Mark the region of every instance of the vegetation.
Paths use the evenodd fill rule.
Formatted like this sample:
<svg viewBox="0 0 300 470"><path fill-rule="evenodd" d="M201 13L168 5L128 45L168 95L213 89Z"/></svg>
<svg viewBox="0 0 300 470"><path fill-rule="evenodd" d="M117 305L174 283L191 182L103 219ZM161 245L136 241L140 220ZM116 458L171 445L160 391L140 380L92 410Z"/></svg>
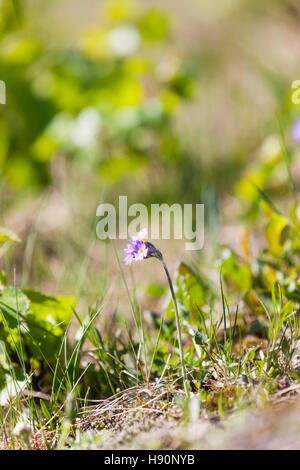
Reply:
<svg viewBox="0 0 300 470"><path fill-rule="evenodd" d="M224 49L216 51L208 39L198 48L181 42L175 15L182 11L175 1L173 16L154 1L152 6L133 1L103 2L100 21L76 31L76 41L49 26L40 24L39 16L42 9L51 16L59 4L40 5L37 1L0 1L0 77L7 85L6 105L0 105L0 172L1 178L0 279L0 449L210 448L299 446L294 411L298 409L300 384L299 319L300 291L300 244L298 143L290 138L291 126L300 110L292 101L290 83L297 77L247 56L254 69L250 84L252 94L258 76L265 87L256 94L273 97L271 107L252 121L251 112L257 107L242 89L226 91L233 102L234 117L222 112L222 124L216 118L210 130L194 110L212 106L202 96L211 94L215 108L222 105L217 100L221 79L226 54L231 65L238 63L230 42L242 20L250 27L259 22L276 30L278 17L284 15L287 27L294 31L293 16L300 13L298 5L291 0L263 7L260 2L241 2L241 7L220 8L221 21L234 31L226 43L220 31ZM130 202L205 203L205 248L190 257L183 249L184 242L156 243L170 269L176 300L170 295L162 267L157 259L147 259L129 268L123 264L123 243L96 240L96 206L101 202L116 202L120 194L127 194ZM281 426L274 439L265 440L264 424L255 417L258 409L272 430L276 419ZM216 13L204 2L194 10L215 19ZM249 437L250 444L238 439L235 426ZM233 119L231 135L222 126ZM280 409L272 419L270 405ZM225 228L232 228L226 239Z"/></svg>

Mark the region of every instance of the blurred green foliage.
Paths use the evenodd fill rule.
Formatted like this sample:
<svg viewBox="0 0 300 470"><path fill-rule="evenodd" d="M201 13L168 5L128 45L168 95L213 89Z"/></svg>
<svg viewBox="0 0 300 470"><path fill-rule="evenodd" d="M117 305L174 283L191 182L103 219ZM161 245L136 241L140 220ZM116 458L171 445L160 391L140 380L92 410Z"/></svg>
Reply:
<svg viewBox="0 0 300 470"><path fill-rule="evenodd" d="M173 41L173 23L170 13L164 9L128 0L103 2L101 21L78 34L75 41L55 44L48 40L37 24L31 25L28 14L29 0L0 0L0 79L6 83L7 97L5 106L0 105L0 170L2 178L14 192L24 188L45 187L52 183L51 163L62 156L79 172L96 175L99 186L109 186L111 197L117 197L124 188L128 195L139 193L140 202L200 202L204 194L213 226L218 224L218 196L225 188L241 201L240 217L247 225L242 242L244 257L227 248L223 252L216 268L222 268L223 285L231 299L240 293L253 315L262 315L266 304L271 312L274 286L280 284L285 313L294 310L299 300L299 226L296 203L292 203L288 214L277 207L273 195L293 200L293 185L286 170L297 154L296 146L285 149L282 135L274 133L275 119L267 133L262 122L259 137L248 131L250 119L240 112L247 113L250 98L247 93L252 90L233 87L228 96L246 128L244 139L225 144L220 161L217 156L226 127L227 109L220 121L212 119L210 130L200 121L202 149L187 144L176 118L184 104L194 101L198 78L206 80L206 96L212 91L209 82L218 89L216 95L224 93L222 69L227 45L217 51L201 45L192 58ZM59 364L62 344L67 377L71 369L73 379L79 377L84 367L80 361L85 335L94 347L94 362L85 376L85 393L91 387L96 397L100 389L105 394L113 392L120 386L131 384L137 346L130 352L123 337L114 330L103 337L93 323L97 312L90 309L87 325L78 318L81 327L74 351L65 336L75 302L72 298L46 296L30 289L20 289L7 285L5 273L0 270L0 337L1 341L0 390L14 370L15 380L24 381L28 372L43 370L43 376L47 378ZM200 274L181 262L174 279L174 286L185 326L200 328L193 341L199 346L206 344L208 335L200 331L211 312L217 310L218 291ZM291 102L291 91L280 71L269 70L266 65L247 58L255 76L263 80L269 92L275 97L285 131L300 109ZM153 321L165 341L152 361L155 373L160 372L169 354L169 344L174 341L173 303L169 302L166 311L166 322L160 325L154 314ZM251 224L261 218L264 227L264 246L257 256L252 256L250 240ZM0 228L0 257L14 243L19 242L18 237L7 229ZM156 283L148 285L147 292L152 299L160 298L166 292L164 287ZM196 114L186 111L186 130ZM71 252L73 271L78 275L74 262L75 256L81 264L81 257ZM243 2L243 11L250 12L250 2ZM86 239L83 235L81 241L82 251L86 252ZM201 151L207 150L208 156L204 166ZM61 388L58 371L53 382ZM234 27L234 14L230 21ZM212 105L218 107L218 99Z"/></svg>
<svg viewBox="0 0 300 470"><path fill-rule="evenodd" d="M57 356L63 340L75 306L75 299L65 297L47 296L30 289L21 289L7 285L5 273L0 271L0 382L0 404L7 399L6 395L9 391L8 384L12 376L15 383L19 382L20 387L30 387L32 378L28 378L28 373L35 369L35 376L39 376L41 372L47 377L49 373L53 373L57 360ZM0 227L0 257L14 244L20 242L19 237L10 230ZM13 394L19 390L17 386Z"/></svg>
<svg viewBox="0 0 300 470"><path fill-rule="evenodd" d="M76 43L50 47L38 30L28 32L25 10L26 2L17 1L9 2L1 1L0 6L0 61L1 79L5 81L7 88L7 105L0 108L0 170L11 187L42 186L50 183L49 161L62 154L82 167L97 173L101 181L112 185L132 176L141 176L155 185L154 172L162 182L172 177L171 168L180 175L178 179L184 179L184 172L190 172L190 168L184 161L185 156L173 126L173 114L182 101L191 97L193 86L193 72L184 58L170 46L171 24L169 16L166 12L156 7L141 8L138 3L128 1L108 2L100 26L85 31Z"/></svg>
<svg viewBox="0 0 300 470"><path fill-rule="evenodd" d="M0 360L1 377L9 376L12 365L24 375L24 381L28 372L35 370L35 377L43 371L44 385L47 385L47 375L54 370L57 360L57 356L75 305L74 299L60 297L46 296L31 290L22 290L11 287L4 287L0 293L0 338L2 353ZM26 379L29 387L31 380ZM1 388L6 384L4 379Z"/></svg>
<svg viewBox="0 0 300 470"><path fill-rule="evenodd" d="M242 243L244 255L239 255L229 248L223 249L220 257L214 265L220 269L222 277L228 290L229 299L234 299L237 294L242 294L249 308L256 314L263 311L258 299L263 299L267 304L272 302L272 290L276 284L281 285L282 298L293 310L299 301L300 295L298 276L300 268L299 258L300 248L300 225L296 216L295 205L291 205L289 217L274 212L270 206L261 200L260 205L264 213L264 232L263 243L265 247L259 251L258 257L251 254L250 232L246 228ZM174 283L174 289L184 317L196 318L203 306L214 305L217 296L212 285L199 274L195 272L182 262L175 274ZM171 319L174 315L171 300L166 310L167 319Z"/></svg>
<svg viewBox="0 0 300 470"><path fill-rule="evenodd" d="M165 8L133 0L114 0L101 2L101 14L93 25L79 31L74 38L63 41L49 41L38 20L31 12L29 0L2 1L0 5L0 78L6 83L7 104L0 107L0 170L10 188L45 187L51 183L51 162L62 157L66 159L80 171L85 171L96 176L100 187L109 188L107 199L114 199L122 191L135 198L138 193L140 202L192 202L202 200L208 207L212 225L216 222L218 214L218 197L224 190L228 191L240 172L246 167L246 176L235 188L236 194L244 198L253 198L248 216L257 214L256 193L253 182L262 189L271 175L277 178L280 155L275 135L269 135L263 143L259 156L254 152L267 127L274 132L275 122L272 107L259 128L251 129L251 122L240 121L250 109L251 93L243 88L242 79L236 89L223 90L222 77L225 72L222 47L216 51L210 42L183 48L174 36L175 29L172 14ZM290 88L283 73L258 60L245 57L255 77L250 87L255 88L256 79L263 83L265 94L271 97L282 119L286 130L298 113L298 107L292 103ZM214 107L222 109L218 96L227 95L232 105L229 111L240 129L223 145L223 128L226 132L226 110L220 118L209 114L206 124L202 118L189 131L189 121L195 120L198 110L188 108L187 104L195 104L199 94L199 82L205 91L206 99L202 108ZM268 13L268 7L258 7L258 2L242 2L237 16L250 13L263 19ZM235 31L236 21L233 8L232 19L222 6L220 12ZM228 64L236 62L234 51L230 49ZM280 10L279 3L274 4L274 11ZM258 158L248 164L250 155ZM184 107L184 118L177 120ZM229 46L233 38L228 34ZM210 95L215 102L209 103Z"/></svg>

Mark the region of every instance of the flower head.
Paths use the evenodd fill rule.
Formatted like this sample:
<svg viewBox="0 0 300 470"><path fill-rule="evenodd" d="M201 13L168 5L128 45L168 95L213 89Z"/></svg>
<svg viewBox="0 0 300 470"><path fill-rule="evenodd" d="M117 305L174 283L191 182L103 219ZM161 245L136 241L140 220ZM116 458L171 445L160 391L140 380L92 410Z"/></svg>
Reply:
<svg viewBox="0 0 300 470"><path fill-rule="evenodd" d="M153 257L162 258L161 254L150 242L146 241L147 233L147 229L143 228L145 229L140 230L137 235L132 237L124 251L124 261L126 265L130 265L134 261L140 261L146 258Z"/></svg>
<svg viewBox="0 0 300 470"><path fill-rule="evenodd" d="M144 240L147 235L147 229L142 229L137 235L132 237L124 251L125 256L124 260L126 265L132 264L132 261L138 261L143 259L147 257L148 251L147 242Z"/></svg>
<svg viewBox="0 0 300 470"><path fill-rule="evenodd" d="M300 143L300 118L298 118L294 123L292 129L292 133L291 131L292 138L295 142Z"/></svg>

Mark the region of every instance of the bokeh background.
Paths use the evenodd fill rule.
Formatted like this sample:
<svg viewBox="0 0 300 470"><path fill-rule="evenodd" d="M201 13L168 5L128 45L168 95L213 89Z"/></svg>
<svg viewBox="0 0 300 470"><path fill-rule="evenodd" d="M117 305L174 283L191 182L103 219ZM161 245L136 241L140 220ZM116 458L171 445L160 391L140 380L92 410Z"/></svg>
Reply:
<svg viewBox="0 0 300 470"><path fill-rule="evenodd" d="M297 0L274 0L270 2L255 0L187 0L141 1L71 0L0 0L0 79L6 82L6 105L0 105L0 125L1 225L15 231L23 241L11 251L1 251L1 265L12 282L47 292L78 297L83 306L90 304L99 296L107 278L107 266L112 269L111 282L118 286L120 281L111 247L95 238L96 207L102 202L117 203L119 195L128 195L129 203L205 203L206 233L204 250L196 255L208 271L220 244L232 244L237 251L241 249L245 227L259 226L259 194L253 186L254 182L283 208L290 200L289 182L282 157L283 139L288 149L295 188L299 190L300 165L298 144L291 139L291 127L300 114L300 106L292 103L292 82L300 77L300 6ZM183 242L165 243L160 248L166 248L166 257L172 272L178 260L192 256L183 250ZM160 268L152 265L142 278L137 274L141 293L148 278L160 279ZM156 285L148 288L149 301L162 293ZM253 251L259 243L258 237L253 244ZM123 246L120 242L118 249L121 257Z"/></svg>

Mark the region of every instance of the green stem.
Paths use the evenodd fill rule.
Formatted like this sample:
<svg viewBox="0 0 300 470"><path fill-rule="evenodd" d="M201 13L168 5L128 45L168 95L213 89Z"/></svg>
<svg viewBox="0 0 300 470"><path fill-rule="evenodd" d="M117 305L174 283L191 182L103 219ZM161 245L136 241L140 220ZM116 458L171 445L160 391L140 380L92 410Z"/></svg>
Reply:
<svg viewBox="0 0 300 470"><path fill-rule="evenodd" d="M187 383L185 366L184 362L183 351L181 333L180 322L178 308L175 294L171 278L168 270L163 258L161 257L160 259L163 265L168 281L173 301L174 306L176 323L178 340L180 354L181 366L182 373L185 392L188 398L189 394Z"/></svg>

